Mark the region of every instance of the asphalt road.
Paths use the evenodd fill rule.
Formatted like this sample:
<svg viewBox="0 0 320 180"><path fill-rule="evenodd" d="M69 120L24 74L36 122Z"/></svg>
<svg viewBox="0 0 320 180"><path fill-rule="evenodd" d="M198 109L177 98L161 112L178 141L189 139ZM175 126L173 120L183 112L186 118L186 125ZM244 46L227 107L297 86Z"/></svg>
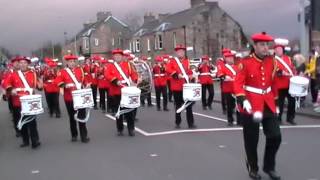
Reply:
<svg viewBox="0 0 320 180"><path fill-rule="evenodd" d="M91 180L207 180L211 179L218 180L249 180L244 163L244 151L241 127L230 128L226 126L225 117L221 112L220 104L214 104L213 110L203 111L199 102L194 107L195 122L198 128L189 132L184 116L181 130L177 131L174 128L174 113L172 104L169 105L171 112L158 112L155 107L143 107L139 109L136 136L132 137L127 136L127 130L124 137L117 137L115 123L112 117L107 117L99 110L94 111L88 124L88 129L91 140L89 144L75 143L70 142L70 135L67 115L64 103L60 105L63 112L61 119L50 118L46 113L38 117L38 126L42 146L36 150L29 148L19 148L21 140L15 137L11 121L11 116L8 112L6 104L0 102L0 180ZM301 116L296 116L298 126L282 125L283 142L278 155L277 169L285 180L320 180L320 139L320 120ZM259 152L261 161L264 151L264 136L261 130ZM263 172L263 179L269 179Z"/></svg>

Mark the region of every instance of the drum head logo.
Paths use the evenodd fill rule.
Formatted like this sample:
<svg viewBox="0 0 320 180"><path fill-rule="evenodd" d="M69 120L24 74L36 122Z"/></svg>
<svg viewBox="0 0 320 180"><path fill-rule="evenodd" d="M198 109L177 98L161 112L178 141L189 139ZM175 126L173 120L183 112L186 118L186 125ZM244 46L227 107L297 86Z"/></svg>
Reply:
<svg viewBox="0 0 320 180"><path fill-rule="evenodd" d="M81 96L82 98L82 104L89 104L92 102L91 98L91 94L86 94Z"/></svg>
<svg viewBox="0 0 320 180"><path fill-rule="evenodd" d="M194 92L193 97L200 97L201 95L201 89L199 88L197 88L193 90L193 94Z"/></svg>
<svg viewBox="0 0 320 180"><path fill-rule="evenodd" d="M139 96L129 96L129 104L135 104L139 103Z"/></svg>
<svg viewBox="0 0 320 180"><path fill-rule="evenodd" d="M29 105L29 111L33 111L40 110L41 109L40 105L40 101L32 101L28 103Z"/></svg>

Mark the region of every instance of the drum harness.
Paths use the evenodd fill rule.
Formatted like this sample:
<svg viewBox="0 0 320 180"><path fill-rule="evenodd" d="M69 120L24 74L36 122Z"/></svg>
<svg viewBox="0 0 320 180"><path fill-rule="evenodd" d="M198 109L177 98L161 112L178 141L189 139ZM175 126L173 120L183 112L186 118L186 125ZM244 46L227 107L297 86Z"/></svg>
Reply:
<svg viewBox="0 0 320 180"><path fill-rule="evenodd" d="M79 110L76 110L76 113L74 115L74 119L79 122L84 123L85 123L89 120L90 114L90 109L88 108L84 109L86 110L86 116L83 120L78 118L78 116ZM73 81L76 86L76 89L79 90L81 89L81 85L77 80L75 76L69 68L66 68L66 70L69 75Z"/></svg>
<svg viewBox="0 0 320 180"><path fill-rule="evenodd" d="M26 117L23 121L23 119L25 115L21 112L21 116L18 122L17 127L20 131L22 129L23 125L24 125L36 119L36 117L37 116L33 115ZM17 71L20 79L21 79L22 82L25 88L29 93L31 96L33 92L33 90L29 85L25 77L21 71L19 71L21 70Z"/></svg>
<svg viewBox="0 0 320 180"><path fill-rule="evenodd" d="M116 68L124 80L127 85L130 86L131 86L130 80L128 78L125 74L122 69L117 62L114 61L113 63ZM128 109L120 110L121 108L121 103L118 108L118 110L115 116L117 118L118 118L122 115L130 112L134 110L132 107L132 109Z"/></svg>

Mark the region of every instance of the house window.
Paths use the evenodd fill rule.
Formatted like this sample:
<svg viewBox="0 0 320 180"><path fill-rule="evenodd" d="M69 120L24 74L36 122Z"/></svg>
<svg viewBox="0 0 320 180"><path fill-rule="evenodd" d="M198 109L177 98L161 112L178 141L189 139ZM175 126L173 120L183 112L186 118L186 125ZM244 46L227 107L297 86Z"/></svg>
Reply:
<svg viewBox="0 0 320 180"><path fill-rule="evenodd" d="M158 44L157 37L158 36L154 35L154 49L157 50L158 48Z"/></svg>
<svg viewBox="0 0 320 180"><path fill-rule="evenodd" d="M131 51L136 52L135 40L134 42L133 40L132 45L133 50Z"/></svg>
<svg viewBox="0 0 320 180"><path fill-rule="evenodd" d="M122 40L120 36L118 39L118 43L119 47L122 47Z"/></svg>
<svg viewBox="0 0 320 180"><path fill-rule="evenodd" d="M89 48L89 37L88 39L87 37L83 39L83 45L86 50L90 49Z"/></svg>
<svg viewBox="0 0 320 180"><path fill-rule="evenodd" d="M151 51L150 43L150 39L148 37L147 42L147 50L150 51Z"/></svg>
<svg viewBox="0 0 320 180"><path fill-rule="evenodd" d="M114 48L115 44L115 40L116 39L112 38L112 45Z"/></svg>
<svg viewBox="0 0 320 180"><path fill-rule="evenodd" d="M134 51L132 49L132 45L130 41L129 44L129 50L132 51Z"/></svg>
<svg viewBox="0 0 320 180"><path fill-rule="evenodd" d="M177 43L176 38L176 32L173 32L173 47L175 48Z"/></svg>
<svg viewBox="0 0 320 180"><path fill-rule="evenodd" d="M160 33L158 36L158 47L160 50L163 49L163 41L162 36Z"/></svg>
<svg viewBox="0 0 320 180"><path fill-rule="evenodd" d="M140 52L140 40L138 38L136 41L136 52Z"/></svg>
<svg viewBox="0 0 320 180"><path fill-rule="evenodd" d="M95 46L99 46L99 39L95 38L95 42L94 40L95 43Z"/></svg>

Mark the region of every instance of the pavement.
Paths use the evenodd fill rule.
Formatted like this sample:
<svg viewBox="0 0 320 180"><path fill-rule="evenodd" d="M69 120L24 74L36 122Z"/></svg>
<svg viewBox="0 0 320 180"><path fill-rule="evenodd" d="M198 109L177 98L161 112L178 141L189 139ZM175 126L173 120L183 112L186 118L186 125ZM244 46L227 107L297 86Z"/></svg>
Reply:
<svg viewBox="0 0 320 180"><path fill-rule="evenodd" d="M241 127L227 127L225 117L221 112L221 107L217 102L213 106L213 110L203 111L199 102L194 107L194 117L198 128L194 130L188 130L184 112L181 130L174 130L174 117L173 104L169 103L170 112L157 111L155 107L143 107L139 108L138 116L139 120L136 124L136 137L129 137L125 130L125 136L121 137L116 136L116 126L113 116L106 116L99 110L92 110L91 118L88 123L88 129L91 140L87 145L80 142L71 143L70 138L69 125L65 105L61 100L62 118L58 119L49 117L47 113L40 115L37 120L42 146L34 151L30 148L18 148L22 140L15 137L11 121L11 116L4 101L0 103L0 180L90 180L162 180L249 180L244 162L245 160ZM291 126L285 123L282 127L283 141L278 156L277 169L285 180L320 180L319 162L320 142L319 138L320 130L320 123L319 118L297 115L296 119L298 126ZM263 156L265 139L261 130L259 149L260 165ZM265 180L270 179L261 172Z"/></svg>

